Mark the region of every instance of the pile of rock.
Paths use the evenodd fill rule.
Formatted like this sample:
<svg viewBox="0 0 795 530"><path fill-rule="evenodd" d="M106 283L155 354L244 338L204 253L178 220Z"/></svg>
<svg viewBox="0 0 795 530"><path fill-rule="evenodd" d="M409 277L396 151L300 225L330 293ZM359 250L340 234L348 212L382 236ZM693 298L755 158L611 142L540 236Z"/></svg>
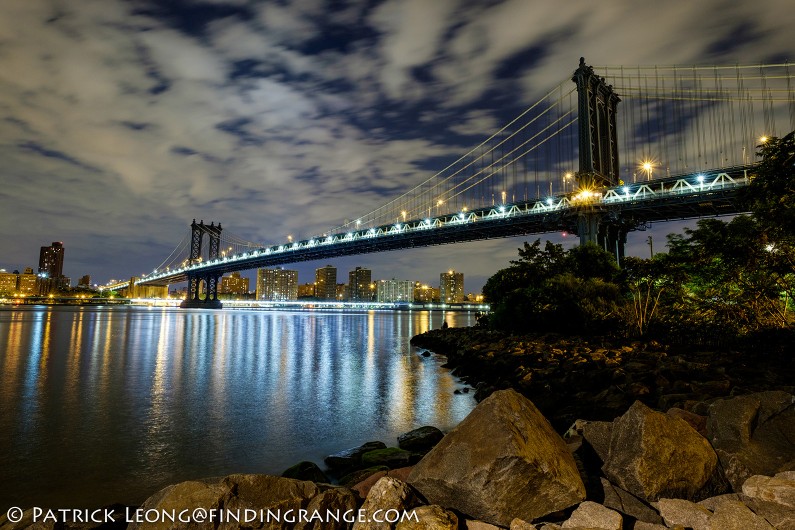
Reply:
<svg viewBox="0 0 795 530"><path fill-rule="evenodd" d="M491 330L476 328L452 328L445 330L433 330L414 337L411 344L447 357L447 366L476 390L475 397L479 402L496 389L513 388L530 398L558 430L563 430L576 419L613 420L637 400L653 408L664 410L675 407L705 416L712 401L725 397L767 390L780 390L795 394L795 365L790 351L765 350L751 355L738 351L675 351L654 341L645 342L637 341L611 342L604 338L563 337L556 335L514 336Z"/></svg>
<svg viewBox="0 0 795 530"><path fill-rule="evenodd" d="M485 399L455 429L443 437L414 467L379 471L352 488L266 475L233 475L220 479L186 482L170 486L147 499L141 510L206 509L293 511L377 514L396 510L410 515L397 522L313 520L243 523L232 521L177 522L132 524L130 530L149 528L205 528L210 529L269 528L383 530L414 530L565 529L646 530L671 528L703 530L795 529L795 395L772 391L714 402L705 417L675 409L663 414L637 402L612 422L579 420L561 437L531 401L514 390L502 390ZM365 455L386 449L373 444L328 457L332 461L348 459L365 466ZM30 526L29 519L15 525L0 523L0 530L16 530Z"/></svg>

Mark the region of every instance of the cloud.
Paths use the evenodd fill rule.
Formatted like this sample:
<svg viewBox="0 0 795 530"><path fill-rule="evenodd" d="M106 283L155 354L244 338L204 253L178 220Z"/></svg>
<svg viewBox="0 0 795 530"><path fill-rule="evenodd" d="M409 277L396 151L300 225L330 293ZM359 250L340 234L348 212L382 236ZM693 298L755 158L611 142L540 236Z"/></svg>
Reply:
<svg viewBox="0 0 795 530"><path fill-rule="evenodd" d="M98 279L136 274L158 263L182 238L193 217L222 222L226 229L250 240L268 242L319 233L377 207L428 178L441 161L455 159L557 83L566 83L582 54L592 63L633 64L756 61L792 55L788 3L771 0L751 5L723 0L656 5L626 1L596 4L583 0L561 3L508 0L497 2L394 0L332 4L319 0L262 3L209 1L164 3L143 1L91 0L56 5L46 0L9 0L0 6L0 169L4 183L0 209L16 222L0 228L16 267L34 264L40 244L64 238L68 249L67 270L74 277L88 272ZM515 255L514 242L498 241L423 251L422 275L458 259L481 277ZM384 276L404 276L418 269L418 261L393 255L361 257L363 262L379 264ZM90 271L92 259L104 265Z"/></svg>

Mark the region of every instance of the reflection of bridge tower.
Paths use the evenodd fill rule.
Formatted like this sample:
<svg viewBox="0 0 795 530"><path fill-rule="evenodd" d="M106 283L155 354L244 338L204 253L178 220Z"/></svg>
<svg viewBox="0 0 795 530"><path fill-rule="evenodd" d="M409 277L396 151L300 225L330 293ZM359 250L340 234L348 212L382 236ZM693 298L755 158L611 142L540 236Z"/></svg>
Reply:
<svg viewBox="0 0 795 530"><path fill-rule="evenodd" d="M188 272L188 291L186 299L182 302L181 307L186 308L221 308L221 303L218 299L218 287L220 274L211 272L201 273L194 273ZM221 224L216 225L212 221L210 225L205 225L202 220L197 224L194 219L191 225L191 246L189 256L189 264L194 264L202 261L202 250L204 234L207 234L209 239L208 260L218 259L220 246ZM203 281L206 290L204 299L200 298L200 288Z"/></svg>
<svg viewBox="0 0 795 530"><path fill-rule="evenodd" d="M620 184L616 116L619 98L605 80L594 73L593 68L585 64L584 58L580 58L580 64L572 79L577 85L578 95L579 129L579 171L575 177L580 188L586 190L607 186L616 186ZM614 254L618 263L623 258L626 235L630 227L615 216L610 216L595 205L590 208L586 207L578 214L576 233L580 236L580 244L594 243Z"/></svg>

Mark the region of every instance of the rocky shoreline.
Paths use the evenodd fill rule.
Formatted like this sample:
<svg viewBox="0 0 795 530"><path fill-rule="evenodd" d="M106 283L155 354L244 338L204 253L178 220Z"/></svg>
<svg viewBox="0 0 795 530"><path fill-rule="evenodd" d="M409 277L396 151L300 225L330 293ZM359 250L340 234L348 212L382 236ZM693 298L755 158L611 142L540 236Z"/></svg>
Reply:
<svg viewBox="0 0 795 530"><path fill-rule="evenodd" d="M447 357L447 368L475 389L475 397L479 402L496 389L514 388L532 401L561 433L578 419L611 420L625 412L636 399L652 408L665 411L673 407L705 415L711 402L715 399L771 390L795 393L795 357L787 340L744 351L728 349L714 350L677 349L654 341L612 341L606 338L586 338L548 334L518 337L482 328L453 328L445 330L433 330L413 337L412 345Z"/></svg>
<svg viewBox="0 0 795 530"><path fill-rule="evenodd" d="M446 530L559 529L648 530L670 528L704 530L774 529L795 530L795 401L791 360L777 354L762 361L733 352L676 352L655 343L614 344L551 336L515 339L484 330L463 328L429 332L413 339L413 344L447 356L449 366L474 388L479 405L449 434L427 425L400 436L396 447L373 441L325 457L326 470L311 462L300 462L279 476L238 475L173 484L154 494L138 508L114 506L115 522L102 524L78 523L65 517L35 521L33 510L27 510L19 522L0 517L0 530L45 529L226 529L245 528ZM146 514L188 513L184 520L147 520ZM404 515L399 521L374 520L378 513ZM244 519L223 519L230 512Z"/></svg>

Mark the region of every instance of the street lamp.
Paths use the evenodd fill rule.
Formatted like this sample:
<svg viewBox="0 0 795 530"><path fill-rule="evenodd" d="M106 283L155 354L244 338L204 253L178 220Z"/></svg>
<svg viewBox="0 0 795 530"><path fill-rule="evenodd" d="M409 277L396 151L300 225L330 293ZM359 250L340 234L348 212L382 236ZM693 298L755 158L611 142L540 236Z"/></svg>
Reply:
<svg viewBox="0 0 795 530"><path fill-rule="evenodd" d="M567 184L569 180L574 176L571 172L567 172L566 174L565 172L563 179L563 183L564 193L566 193L567 189Z"/></svg>
<svg viewBox="0 0 795 530"><path fill-rule="evenodd" d="M647 176L647 180L651 180L653 169L654 167L652 162L648 160L644 160L641 165L641 169L646 172Z"/></svg>

